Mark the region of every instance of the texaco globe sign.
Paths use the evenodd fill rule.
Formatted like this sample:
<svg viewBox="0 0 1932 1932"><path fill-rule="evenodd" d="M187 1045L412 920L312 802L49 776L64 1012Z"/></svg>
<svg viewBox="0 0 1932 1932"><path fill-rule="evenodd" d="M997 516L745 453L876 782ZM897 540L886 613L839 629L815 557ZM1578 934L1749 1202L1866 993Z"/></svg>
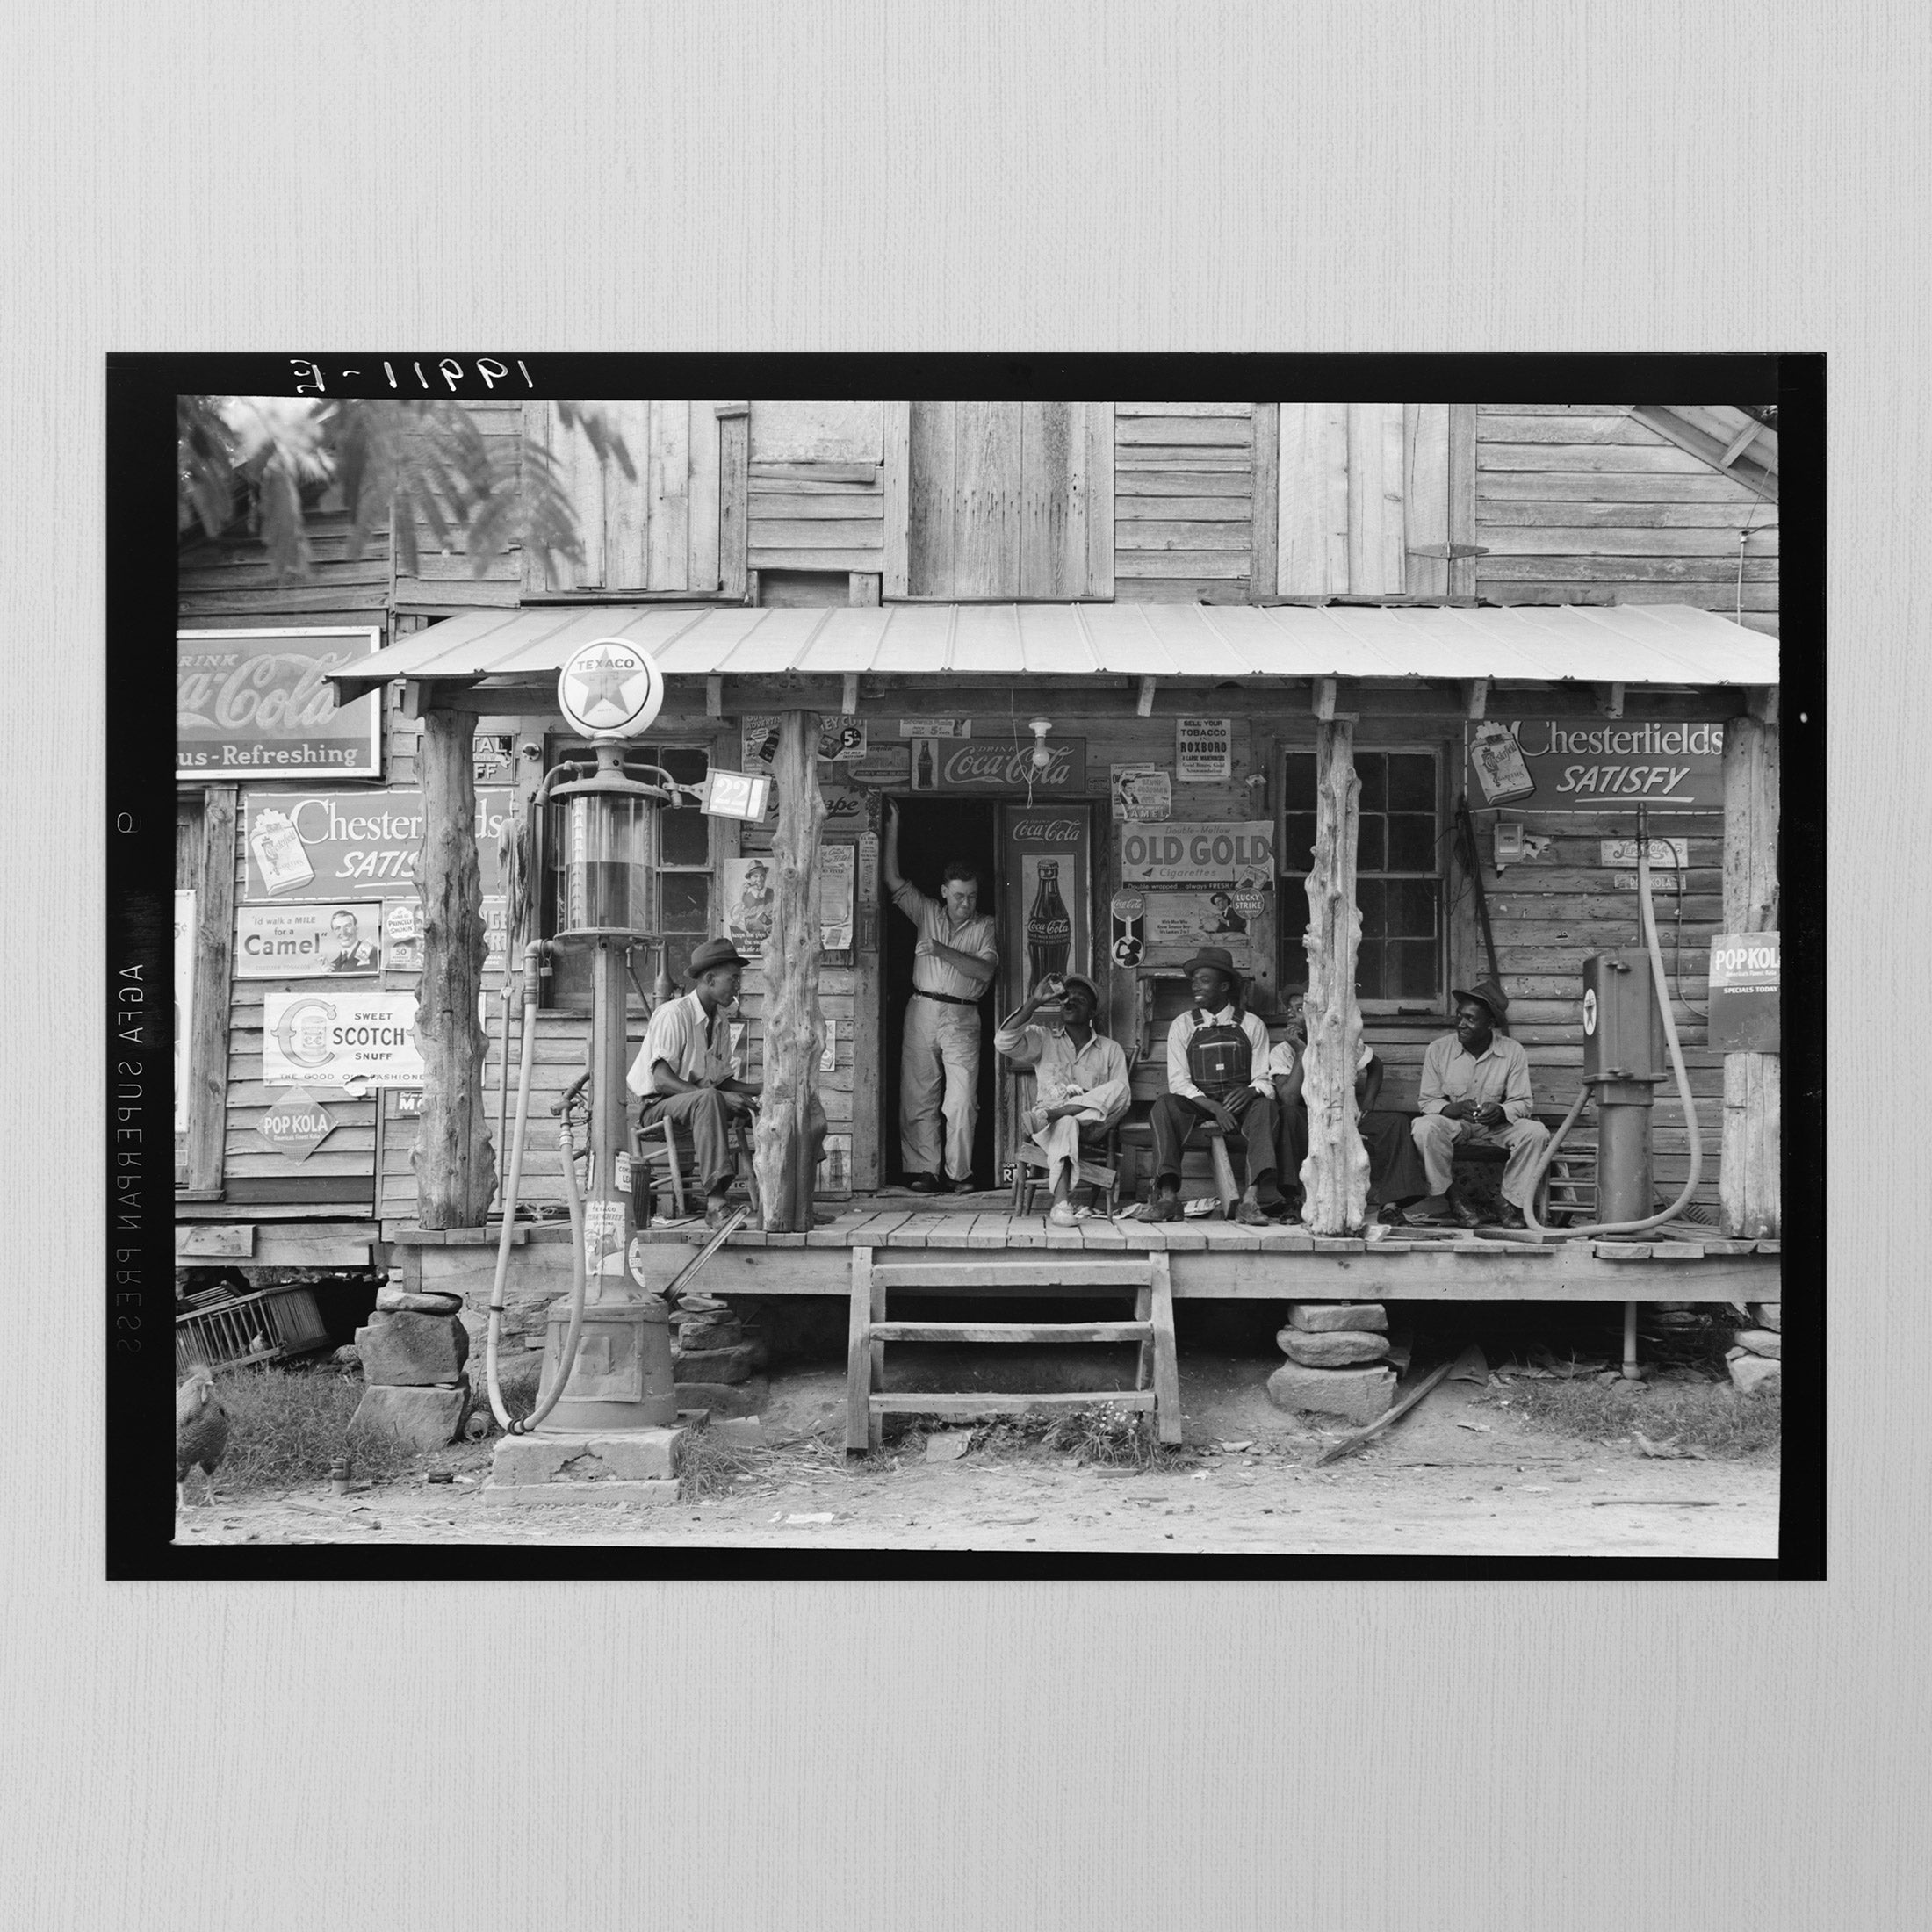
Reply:
<svg viewBox="0 0 1932 1932"><path fill-rule="evenodd" d="M623 638L602 638L581 647L566 662L559 677L559 706L566 722L588 736L633 737L645 732L659 716L665 696L664 679L652 658L639 647Z"/></svg>

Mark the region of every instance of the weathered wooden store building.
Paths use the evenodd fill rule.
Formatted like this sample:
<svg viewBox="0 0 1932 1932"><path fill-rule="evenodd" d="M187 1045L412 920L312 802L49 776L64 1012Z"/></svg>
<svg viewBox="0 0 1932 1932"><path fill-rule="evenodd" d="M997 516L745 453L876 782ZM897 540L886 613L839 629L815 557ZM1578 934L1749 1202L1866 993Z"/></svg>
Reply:
<svg viewBox="0 0 1932 1932"><path fill-rule="evenodd" d="M473 405L484 436L544 445L574 498L585 554L560 576L514 550L481 578L422 534L413 573L389 546L350 564L322 527L313 575L289 587L245 543L184 553L179 876L191 970L177 1170L181 1253L336 1266L390 1259L487 1291L487 1174L429 1191L414 1165L421 1092L314 1063L315 1000L363 1004L371 1039L414 1009L424 952L416 870L463 864L472 825L489 942L478 990L487 1043L479 1132L497 1135L514 901L510 838L542 774L570 749L555 678L573 649L620 637L654 656L669 692L644 753L682 781L770 764L791 714L809 718L824 822L804 828L818 882L817 1087L830 1122L821 1229L747 1229L707 1266L717 1292L847 1294L855 1255L910 1248L941 1268L1045 1246L1156 1258L1179 1296L1765 1301L1778 1295L1778 1058L1709 1042L1711 940L1777 927L1777 434L1733 407L674 401L606 404L635 461L630 478L540 403ZM1342 912L1314 948L1330 1005L1316 1053L1339 1056L1356 1020L1389 1070L1381 1105L1413 1108L1424 1047L1446 1027L1451 988L1498 977L1544 1114L1559 1115L1578 1091L1584 957L1618 948L1643 970L1634 840L1649 836L1662 943L1703 1143L1694 1217L1654 1244L1364 1240L1359 1229L1091 1220L1064 1230L1011 1211L1019 1099L985 1041L977 1194L935 1205L896 1193L898 1048L912 935L883 890L883 797L898 801L905 876L929 892L951 856L980 867L1000 934L996 1015L1025 991L1027 918L1049 868L1071 928L1071 965L1096 977L1143 1112L1163 1086L1165 1028L1188 999L1181 964L1203 945L1226 945L1278 1029L1283 988L1305 979L1318 818L1330 811ZM706 935L758 946L784 788L764 821L665 815L661 957L639 976L634 1023ZM563 964L551 976L537 1042L537 1120L584 1068L587 990ZM1656 1190L1668 1201L1687 1175L1692 1130L1669 1083L1653 1110ZM564 1230L534 1226L517 1251L528 1282L566 1287ZM746 977L739 1051L753 1080L763 1063L764 957ZM559 1200L559 1156L546 1130L525 1160L525 1199ZM554 919L540 825L526 860L537 935ZM1569 1171L1588 1219L1588 1115ZM1329 965L1350 940L1348 905L1360 915L1352 976ZM667 1273L688 1237L664 1230Z"/></svg>

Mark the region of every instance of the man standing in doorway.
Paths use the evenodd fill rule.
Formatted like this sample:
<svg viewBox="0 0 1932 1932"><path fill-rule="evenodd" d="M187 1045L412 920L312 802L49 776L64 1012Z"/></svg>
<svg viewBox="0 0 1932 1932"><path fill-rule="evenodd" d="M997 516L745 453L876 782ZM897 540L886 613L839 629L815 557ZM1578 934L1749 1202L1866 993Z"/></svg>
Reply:
<svg viewBox="0 0 1932 1932"><path fill-rule="evenodd" d="M993 918L978 912L979 878L972 865L955 858L944 866L941 899L927 898L903 877L898 864L898 814L890 800L882 867L893 901L919 932L913 963L913 987L904 1025L900 1103L901 1164L907 1186L915 1192L970 1192L978 1107L977 1092L981 1023L978 1003L994 977L998 960Z"/></svg>
<svg viewBox="0 0 1932 1932"><path fill-rule="evenodd" d="M1246 1185L1235 1217L1244 1225L1259 1225L1287 1210L1277 1182L1275 1099L1269 1065L1270 1043L1266 1025L1243 1006L1241 981L1228 949L1208 947L1186 963L1193 1006L1176 1018L1170 1029L1167 1050L1168 1092L1154 1101L1150 1121L1154 1145L1156 1186L1146 1216L1156 1222L1181 1219L1179 1188L1183 1149L1191 1129L1208 1121L1246 1150Z"/></svg>

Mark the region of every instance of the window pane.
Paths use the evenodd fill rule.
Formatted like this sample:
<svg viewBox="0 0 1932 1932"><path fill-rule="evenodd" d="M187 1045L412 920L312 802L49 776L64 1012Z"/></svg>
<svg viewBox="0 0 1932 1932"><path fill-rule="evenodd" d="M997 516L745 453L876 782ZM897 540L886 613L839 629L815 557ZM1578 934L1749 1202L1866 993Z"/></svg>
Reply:
<svg viewBox="0 0 1932 1932"><path fill-rule="evenodd" d="M1357 752L1353 756L1360 787L1359 808L1364 812L1380 812L1387 809L1387 753Z"/></svg>
<svg viewBox="0 0 1932 1932"><path fill-rule="evenodd" d="M1388 949L1393 957L1391 977L1395 982L1393 991L1383 997L1434 1003L1438 994L1438 946L1434 941L1409 941L1392 942Z"/></svg>
<svg viewBox="0 0 1932 1932"><path fill-rule="evenodd" d="M1390 811L1434 811L1437 802L1434 758L1425 754L1390 753L1387 758L1388 806Z"/></svg>
<svg viewBox="0 0 1932 1932"><path fill-rule="evenodd" d="M1316 760L1313 753L1290 753L1284 754L1283 806L1287 813L1312 813L1315 809L1316 789Z"/></svg>
<svg viewBox="0 0 1932 1932"><path fill-rule="evenodd" d="M1430 880L1390 880L1385 884L1388 932L1406 938L1433 938L1436 931L1436 882Z"/></svg>
<svg viewBox="0 0 1932 1932"><path fill-rule="evenodd" d="M1359 950L1357 990L1359 999L1387 999L1397 997L1387 987L1386 949L1382 942L1365 941Z"/></svg>
<svg viewBox="0 0 1932 1932"><path fill-rule="evenodd" d="M1438 869L1435 848L1435 821L1432 815L1406 813L1391 815L1387 821L1388 849L1387 869L1400 872L1434 872Z"/></svg>
<svg viewBox="0 0 1932 1932"><path fill-rule="evenodd" d="M1387 888L1383 881L1370 879L1358 879L1356 898L1360 914L1362 935L1365 941L1387 931L1386 896Z"/></svg>
<svg viewBox="0 0 1932 1932"><path fill-rule="evenodd" d="M1285 819L1284 849L1280 860L1280 871L1291 875L1304 875L1311 868L1316 830L1316 818L1311 812L1291 812Z"/></svg>
<svg viewBox="0 0 1932 1932"><path fill-rule="evenodd" d="M665 809L660 817L662 832L662 861L665 865L708 867L710 861L709 819L696 809Z"/></svg>
<svg viewBox="0 0 1932 1932"><path fill-rule="evenodd" d="M703 874L665 873L661 876L664 926L668 933L703 933L709 929L709 876Z"/></svg>
<svg viewBox="0 0 1932 1932"><path fill-rule="evenodd" d="M709 756L703 748L655 746L649 749L645 754L646 761L658 764L680 783L696 784L703 782L709 767Z"/></svg>
<svg viewBox="0 0 1932 1932"><path fill-rule="evenodd" d="M1378 873L1386 869L1386 819L1381 816L1364 813L1359 823L1357 863L1359 872Z"/></svg>

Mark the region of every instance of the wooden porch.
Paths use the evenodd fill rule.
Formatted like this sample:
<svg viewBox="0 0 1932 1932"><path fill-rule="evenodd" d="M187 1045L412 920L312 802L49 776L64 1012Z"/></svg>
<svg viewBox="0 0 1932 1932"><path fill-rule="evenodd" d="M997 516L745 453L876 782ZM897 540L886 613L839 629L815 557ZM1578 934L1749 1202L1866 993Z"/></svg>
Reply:
<svg viewBox="0 0 1932 1932"><path fill-rule="evenodd" d="M1046 1297L1106 1292L1072 1280L1051 1287L1002 1280L1002 1257L1121 1258L1130 1252L1165 1252L1176 1299L1680 1301L1743 1303L1780 1300L1780 1243L1723 1238L1717 1230L1683 1226L1657 1241L1557 1240L1539 1246L1468 1234L1431 1235L1407 1229L1366 1237L1325 1237L1296 1227L1245 1228L1212 1217L1165 1224L1097 1216L1062 1229L1039 1215L1014 1217L1006 1193L955 1196L941 1201L896 1193L854 1198L810 1233L736 1232L692 1283L714 1294L850 1295L854 1251L920 1251L924 1263L946 1265L943 1277L923 1271L949 1294ZM407 1270L429 1287L461 1287L487 1295L495 1253L465 1229L459 1244L415 1229L392 1229ZM511 1266L516 1293L565 1292L569 1285L568 1226L545 1222L522 1229ZM707 1237L701 1222L655 1225L639 1235L647 1285L665 1287Z"/></svg>

